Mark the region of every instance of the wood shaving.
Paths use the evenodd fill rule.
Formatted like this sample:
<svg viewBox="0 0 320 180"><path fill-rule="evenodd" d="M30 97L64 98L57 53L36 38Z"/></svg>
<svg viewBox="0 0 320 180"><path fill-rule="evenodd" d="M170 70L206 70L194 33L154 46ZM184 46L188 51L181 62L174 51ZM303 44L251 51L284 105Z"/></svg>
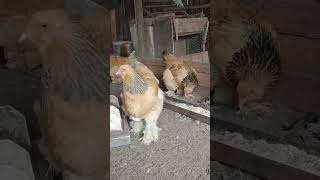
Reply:
<svg viewBox="0 0 320 180"><path fill-rule="evenodd" d="M119 109L114 106L111 105L110 108L110 131L122 131L122 121Z"/></svg>
<svg viewBox="0 0 320 180"><path fill-rule="evenodd" d="M168 100L166 100L170 102L170 104L180 107L184 109L186 109L193 112L204 115L205 116L210 117L210 111L207 110L203 108L199 107L197 107L183 103L179 103L171 101Z"/></svg>
<svg viewBox="0 0 320 180"><path fill-rule="evenodd" d="M307 152L302 151L295 147L290 145L278 144L270 144L263 140L251 140L247 139L240 134L236 133L225 132L224 134L216 133L210 137L217 141L225 143L225 144L237 147L248 152L250 152L269 159L286 164L293 167L305 170L314 174L320 175L320 161L319 157L314 156L306 153Z"/></svg>

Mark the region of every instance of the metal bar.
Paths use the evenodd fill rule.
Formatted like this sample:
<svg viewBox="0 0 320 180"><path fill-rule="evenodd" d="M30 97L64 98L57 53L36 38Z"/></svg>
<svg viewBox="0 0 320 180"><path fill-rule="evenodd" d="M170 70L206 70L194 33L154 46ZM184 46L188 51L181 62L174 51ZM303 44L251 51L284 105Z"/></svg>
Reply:
<svg viewBox="0 0 320 180"><path fill-rule="evenodd" d="M309 172L289 166L285 164L274 161L251 153L245 151L232 146L227 145L217 141L211 140L211 143L210 147L211 151L211 155L210 159L213 160L218 161L224 164L241 169L241 170L262 178L266 179L275 180L300 180L304 179L313 180L319 180L320 176L318 176Z"/></svg>

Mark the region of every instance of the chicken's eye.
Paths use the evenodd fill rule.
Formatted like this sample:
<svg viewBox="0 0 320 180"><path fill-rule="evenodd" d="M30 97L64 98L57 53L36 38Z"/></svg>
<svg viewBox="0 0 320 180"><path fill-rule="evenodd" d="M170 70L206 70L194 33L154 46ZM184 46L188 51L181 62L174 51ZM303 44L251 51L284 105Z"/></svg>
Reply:
<svg viewBox="0 0 320 180"><path fill-rule="evenodd" d="M48 27L47 26L47 24L42 24L41 26L44 28Z"/></svg>

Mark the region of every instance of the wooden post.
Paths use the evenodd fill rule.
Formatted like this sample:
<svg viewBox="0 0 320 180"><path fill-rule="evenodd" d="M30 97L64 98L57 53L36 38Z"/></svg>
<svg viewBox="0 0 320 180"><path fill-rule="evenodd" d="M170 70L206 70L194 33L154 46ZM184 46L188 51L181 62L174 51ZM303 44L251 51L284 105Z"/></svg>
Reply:
<svg viewBox="0 0 320 180"><path fill-rule="evenodd" d="M140 57L144 56L145 53L144 48L145 48L144 45L144 26L143 9L143 0L134 0L135 4L135 16L137 27L137 40L138 38L137 47L137 55L141 56Z"/></svg>
<svg viewBox="0 0 320 180"><path fill-rule="evenodd" d="M111 9L110 11L111 21L111 27L112 41L116 41L117 39L117 27L116 14L115 9Z"/></svg>

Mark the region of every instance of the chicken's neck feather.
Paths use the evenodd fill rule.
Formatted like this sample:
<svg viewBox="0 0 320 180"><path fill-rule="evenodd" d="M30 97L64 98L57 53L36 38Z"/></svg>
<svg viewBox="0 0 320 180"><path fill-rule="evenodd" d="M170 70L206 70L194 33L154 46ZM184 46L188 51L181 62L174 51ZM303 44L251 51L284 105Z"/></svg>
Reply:
<svg viewBox="0 0 320 180"><path fill-rule="evenodd" d="M107 102L108 87L107 89L108 80L107 75L108 65L100 55L98 54L96 49L93 45L87 38L88 36L76 25L73 32L66 38L58 39L55 45L59 47L52 47L51 51L49 46L47 53L47 57L49 64L48 69L50 72L50 79L47 78L48 84L51 87L50 90L57 93L62 93L65 99L68 99L72 97L81 100L89 100L95 98L99 101Z"/></svg>
<svg viewBox="0 0 320 180"><path fill-rule="evenodd" d="M148 86L147 82L142 79L142 78L137 72L133 71L130 75L127 76L123 82L123 89L125 92L129 92L133 94L142 94L146 92L148 88Z"/></svg>

